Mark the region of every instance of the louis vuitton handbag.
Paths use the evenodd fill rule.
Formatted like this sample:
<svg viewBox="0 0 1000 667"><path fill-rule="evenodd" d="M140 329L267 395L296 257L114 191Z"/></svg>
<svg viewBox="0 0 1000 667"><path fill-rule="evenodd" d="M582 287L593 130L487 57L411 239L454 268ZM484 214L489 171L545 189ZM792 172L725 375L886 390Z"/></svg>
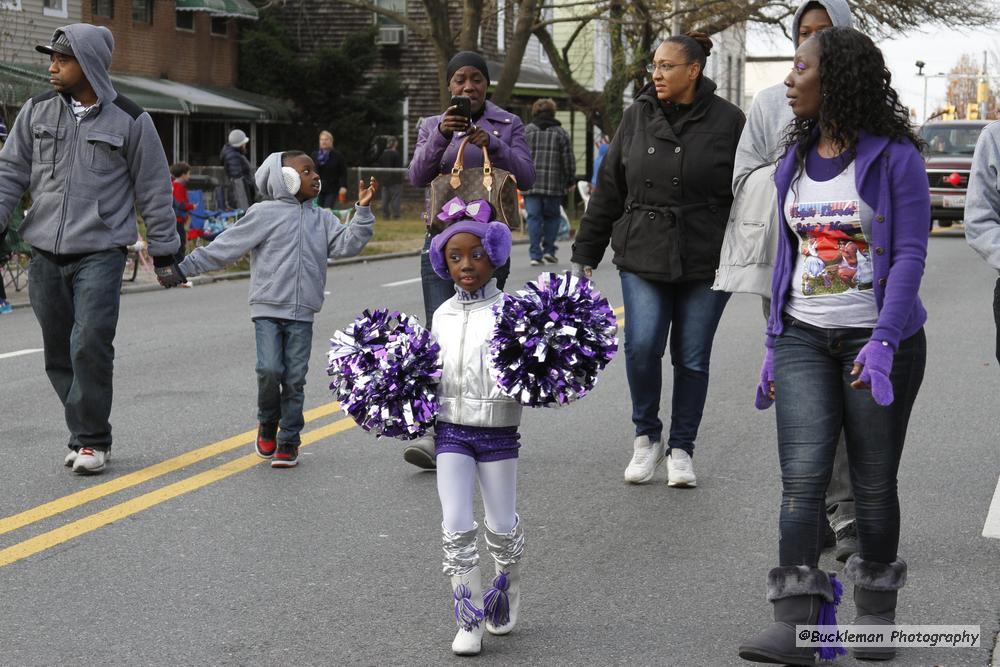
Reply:
<svg viewBox="0 0 1000 667"><path fill-rule="evenodd" d="M448 226L449 222L439 219L438 215L445 203L456 197L466 202L485 200L490 203L494 211L494 218L506 224L512 229L520 229L521 223L517 200L517 186L515 177L508 171L493 167L486 148L482 148L484 165L480 168L464 168L464 152L468 144L468 138L465 138L459 147L451 172L439 175L430 183L430 214L429 227L432 234L437 234Z"/></svg>

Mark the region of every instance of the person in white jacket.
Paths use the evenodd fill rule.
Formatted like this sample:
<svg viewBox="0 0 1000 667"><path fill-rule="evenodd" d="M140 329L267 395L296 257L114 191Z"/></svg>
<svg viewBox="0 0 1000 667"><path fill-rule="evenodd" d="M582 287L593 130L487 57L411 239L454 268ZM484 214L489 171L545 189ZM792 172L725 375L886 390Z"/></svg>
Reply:
<svg viewBox="0 0 1000 667"><path fill-rule="evenodd" d="M982 131L976 145L968 186L964 222L967 242L989 265L1000 273L1000 122L993 122ZM997 329L996 356L1000 363L1000 277L998 277L994 292L993 312Z"/></svg>
<svg viewBox="0 0 1000 667"><path fill-rule="evenodd" d="M459 627L451 648L458 656L479 654L484 630L496 635L508 634L517 622L520 594L520 562L524 548L524 535L516 509L516 478L521 405L500 391L490 371L490 344L496 320L493 308L503 297L493 273L509 259L512 242L510 231L504 223L492 221L489 203L481 200L467 204L454 200L445 205L464 207L462 218L433 238L428 255L436 275L455 282L455 294L433 313L432 331L441 349L442 373L438 389L440 408L435 428L438 491L442 509L443 572L450 577L455 620ZM496 564L496 575L487 593L483 595L473 500L477 475L484 503L486 545Z"/></svg>
<svg viewBox="0 0 1000 667"><path fill-rule="evenodd" d="M759 92L755 98L737 148L733 178L734 200L726 230L713 289L727 292L756 294L762 296L764 319L768 317L770 308L771 280L779 230L777 196L773 178L776 162L783 152L785 132L794 115L786 97L786 85L780 82ZM826 509L829 526L824 546L835 546L835 557L843 563L857 548L854 501L844 438L842 433L836 451L833 475L827 490ZM819 31L831 27L853 27L853 18L847 0L808 0L800 5L793 18L792 33L796 48Z"/></svg>

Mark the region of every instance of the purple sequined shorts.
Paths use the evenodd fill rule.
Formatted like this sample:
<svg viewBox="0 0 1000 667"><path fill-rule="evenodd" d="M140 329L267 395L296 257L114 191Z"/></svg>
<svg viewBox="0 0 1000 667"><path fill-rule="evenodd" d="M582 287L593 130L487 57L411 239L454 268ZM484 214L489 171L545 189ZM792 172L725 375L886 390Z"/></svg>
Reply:
<svg viewBox="0 0 1000 667"><path fill-rule="evenodd" d="M437 456L443 453L456 453L471 457L478 462L489 462L517 458L520 445L517 426L499 428L464 426L438 421L435 427L435 448Z"/></svg>

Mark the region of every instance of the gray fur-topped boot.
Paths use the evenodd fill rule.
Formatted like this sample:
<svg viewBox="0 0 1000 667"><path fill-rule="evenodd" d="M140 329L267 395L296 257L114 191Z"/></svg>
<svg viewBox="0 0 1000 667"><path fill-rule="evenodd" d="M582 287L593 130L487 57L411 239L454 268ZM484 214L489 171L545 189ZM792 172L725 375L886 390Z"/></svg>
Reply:
<svg viewBox="0 0 1000 667"><path fill-rule="evenodd" d="M487 631L495 635L505 635L512 631L518 619L521 587L521 562L524 552L524 532L519 516L515 516L515 526L507 533L496 533L486 524L485 535L487 547L496 564L496 574L484 598L484 610Z"/></svg>
<svg viewBox="0 0 1000 667"><path fill-rule="evenodd" d="M854 625L894 626L898 592L906 583L907 564L900 559L888 564L864 560L854 553L845 564L844 577L854 583L854 599L858 617L853 621ZM853 657L863 660L888 660L895 657L895 647L860 647L852 649Z"/></svg>
<svg viewBox="0 0 1000 667"><path fill-rule="evenodd" d="M835 607L839 602L842 589L840 582L832 575L824 571L806 566L782 566L773 569L768 573L767 600L773 604L774 621L760 633L739 647L740 658L750 661L776 664L799 665L813 665L815 661L814 653L819 652L821 659L832 660L839 654L847 653L840 647L796 647L796 625L836 625Z"/></svg>

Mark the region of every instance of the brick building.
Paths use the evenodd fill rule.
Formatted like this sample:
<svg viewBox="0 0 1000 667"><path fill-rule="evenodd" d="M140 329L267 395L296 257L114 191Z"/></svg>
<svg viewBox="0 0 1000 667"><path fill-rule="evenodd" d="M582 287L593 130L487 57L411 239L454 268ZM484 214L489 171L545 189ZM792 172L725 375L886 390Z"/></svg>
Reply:
<svg viewBox="0 0 1000 667"><path fill-rule="evenodd" d="M48 90L47 57L35 51L34 45L47 42L56 27L81 21L109 27L116 41L110 72L117 91L137 102L152 115L169 161L186 161L194 165L219 165L219 152L230 130L239 127L251 137L251 162L255 164L278 142L281 126L289 122L291 114L284 102L235 88L238 64L240 24L257 19L257 10L249 0L46 0L0 0L0 12L4 21L0 51L5 56L0 63L0 105L10 120L26 98ZM63 9L55 17L53 7Z"/></svg>

